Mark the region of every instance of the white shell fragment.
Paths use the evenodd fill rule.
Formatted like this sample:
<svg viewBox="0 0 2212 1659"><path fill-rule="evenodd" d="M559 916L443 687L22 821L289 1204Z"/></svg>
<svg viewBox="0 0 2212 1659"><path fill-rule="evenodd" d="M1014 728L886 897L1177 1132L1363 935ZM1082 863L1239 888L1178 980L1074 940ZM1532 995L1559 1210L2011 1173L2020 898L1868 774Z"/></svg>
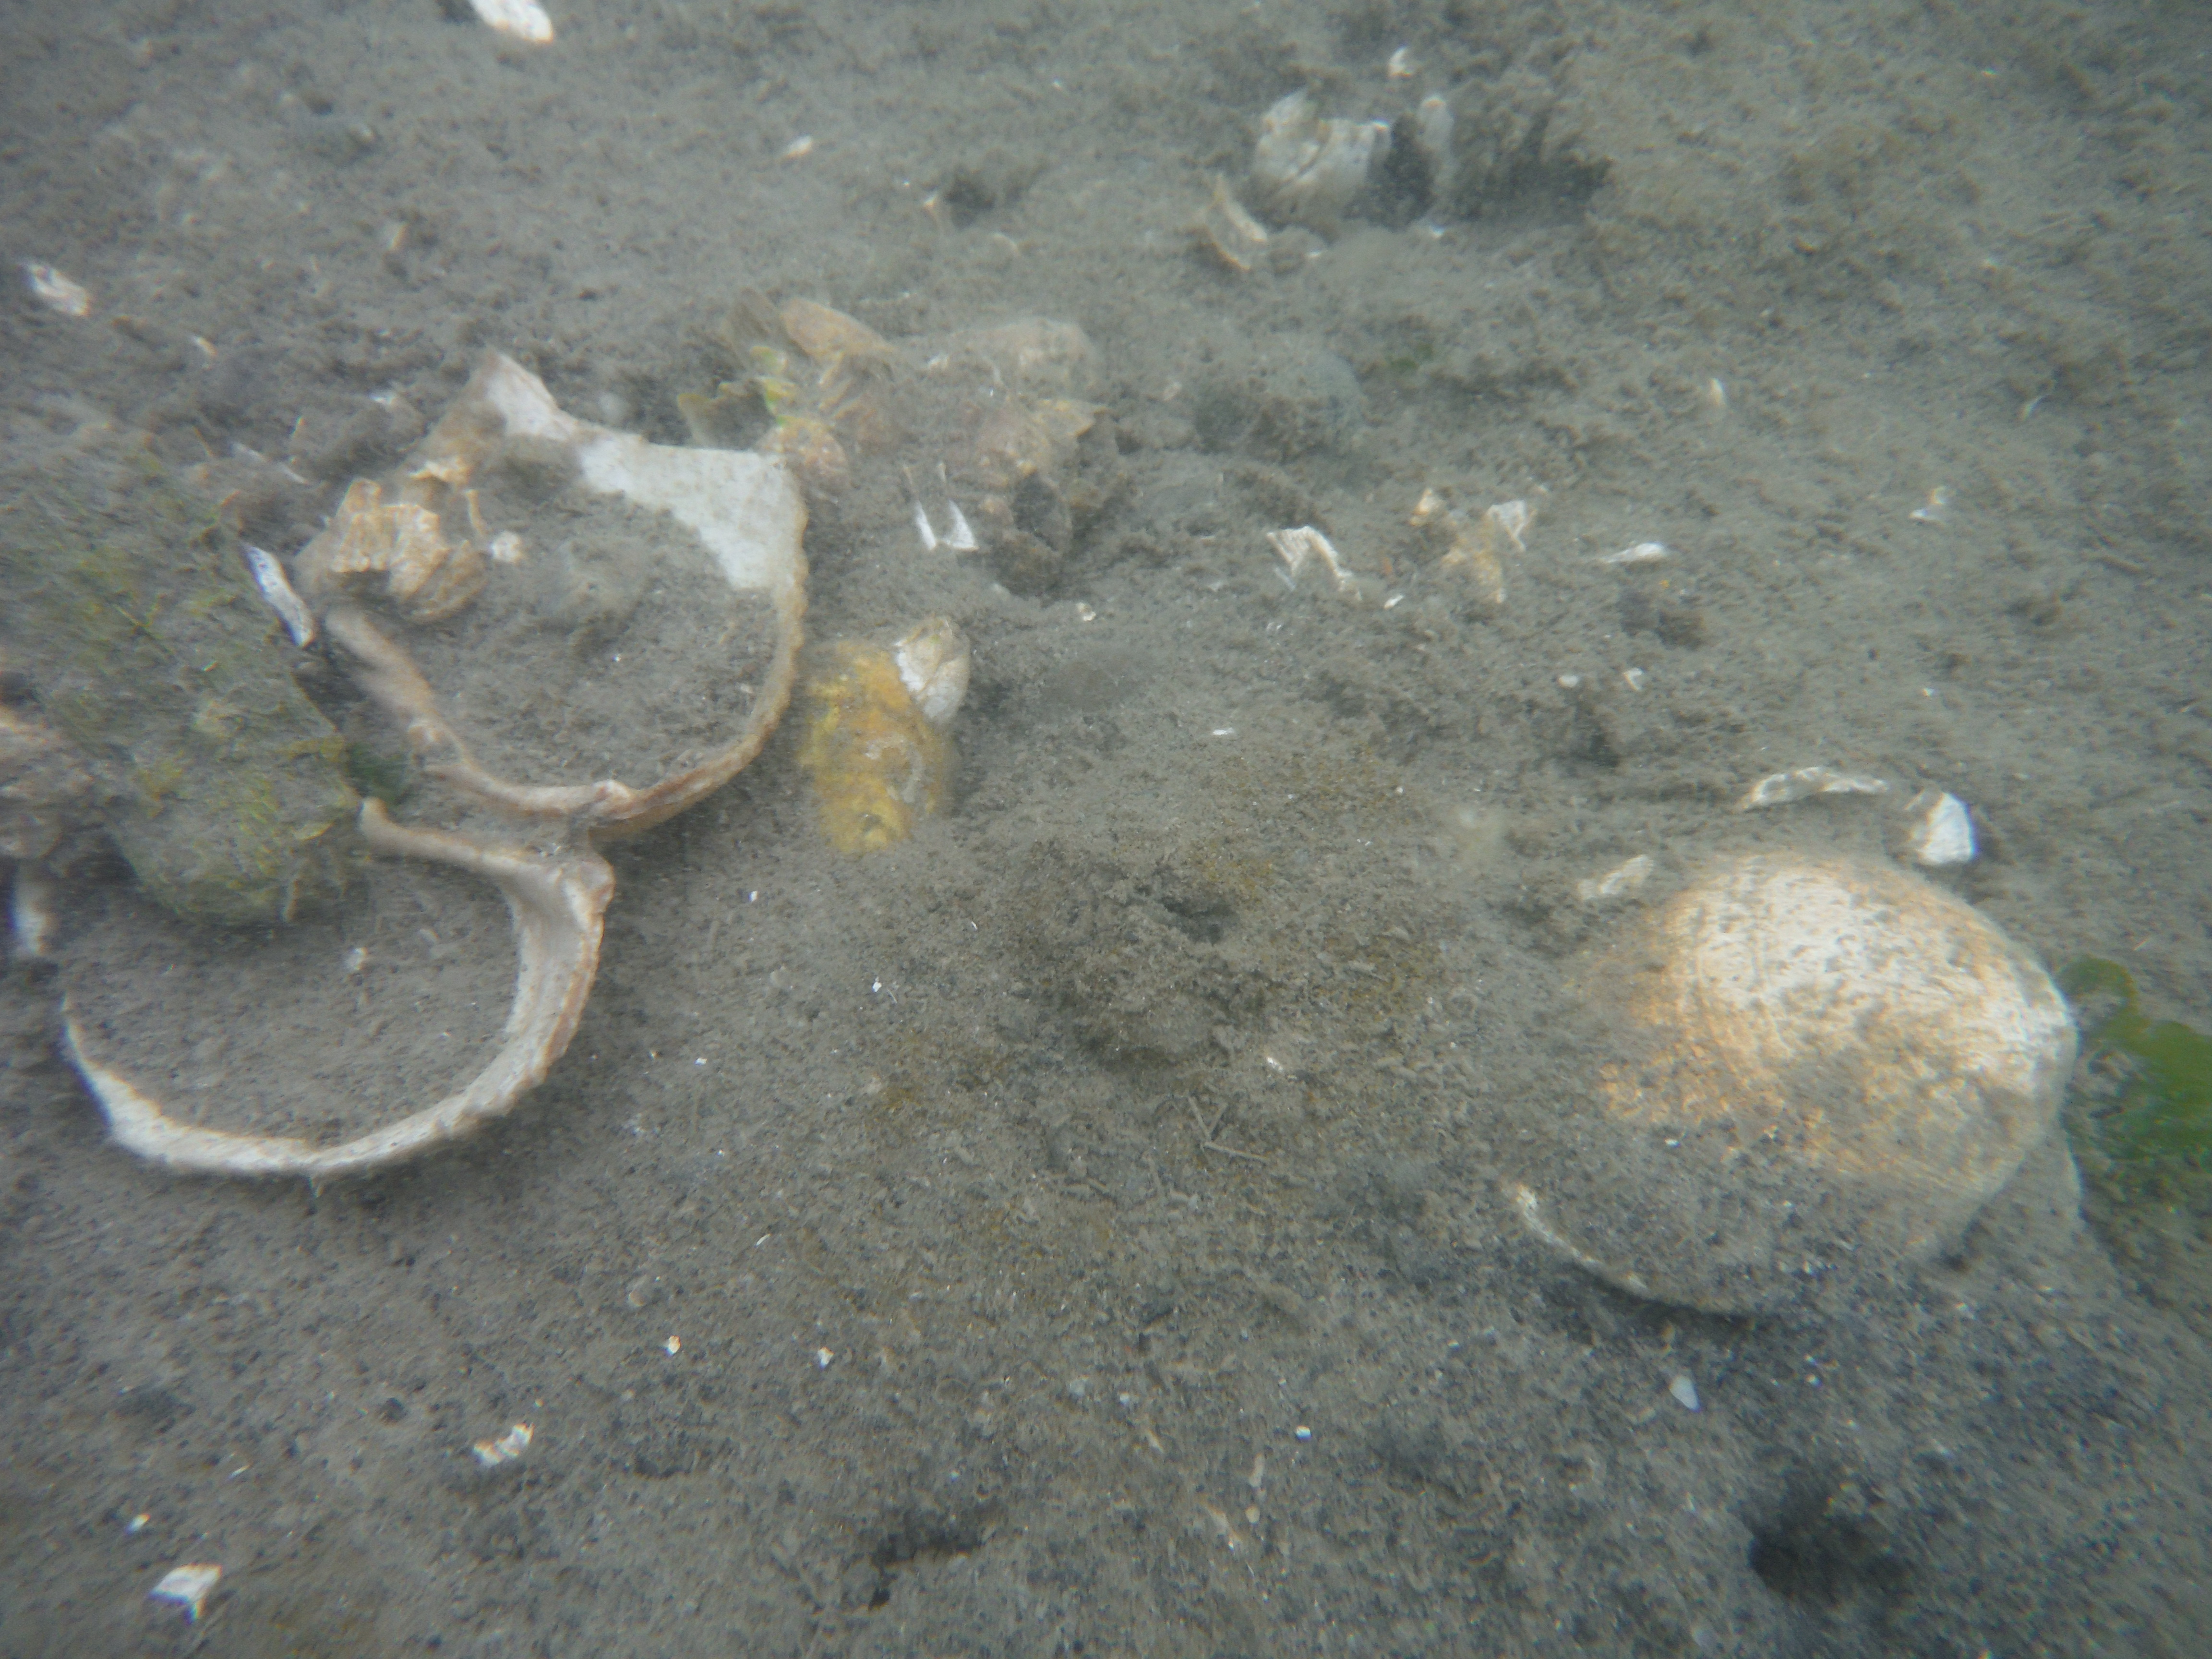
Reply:
<svg viewBox="0 0 2212 1659"><path fill-rule="evenodd" d="M1794 802L1814 797L1838 794L1881 795L1889 792L1890 785L1881 778L1844 773L1829 767L1816 765L1771 775L1759 781L1737 803L1736 811L1748 811Z"/></svg>
<svg viewBox="0 0 2212 1659"><path fill-rule="evenodd" d="M189 1618L197 1623L222 1574L219 1564L180 1564L166 1573L149 1593L149 1599L169 1601L183 1607Z"/></svg>
<svg viewBox="0 0 2212 1659"><path fill-rule="evenodd" d="M1294 588L1299 574L1310 562L1318 559L1328 572L1339 593L1356 592L1357 580L1324 534L1312 526L1267 532L1267 539L1285 568L1285 580Z"/></svg>
<svg viewBox="0 0 2212 1659"><path fill-rule="evenodd" d="M1678 1373L1670 1381L1668 1392L1684 1410L1692 1413L1701 1411L1701 1401L1693 1379L1688 1373Z"/></svg>
<svg viewBox="0 0 2212 1659"><path fill-rule="evenodd" d="M550 17L538 0L471 0L472 8L481 21L495 32L534 45L549 44L556 34Z"/></svg>
<svg viewBox="0 0 2212 1659"><path fill-rule="evenodd" d="M476 1442L471 1448L473 1456L481 1467L489 1469L520 1458L528 1449L533 1438L533 1427L526 1422L518 1422L498 1438Z"/></svg>
<svg viewBox="0 0 2212 1659"><path fill-rule="evenodd" d="M34 296L49 307L66 316L81 319L88 316L92 304L89 291L51 264L33 262L23 265L27 281Z"/></svg>
<svg viewBox="0 0 2212 1659"><path fill-rule="evenodd" d="M971 658L963 632L948 617L935 617L921 623L894 643L893 658L899 677L925 720L941 729L950 725L963 701L969 684Z"/></svg>
<svg viewBox="0 0 2212 1659"><path fill-rule="evenodd" d="M1947 792L1922 791L1907 802L1906 811L1913 817L1907 836L1907 850L1913 861L1927 867L1954 867L1973 862L1978 852L1970 811L1962 799Z"/></svg>
<svg viewBox="0 0 2212 1659"><path fill-rule="evenodd" d="M1671 550L1665 544L1656 541L1645 541L1631 545L1611 554L1598 556L1593 562L1604 567L1620 567L1660 561L1671 556Z"/></svg>
<svg viewBox="0 0 2212 1659"><path fill-rule="evenodd" d="M240 543L240 546L253 580L264 599L280 618L296 647L304 648L314 640L316 629L313 615L287 579L281 563L275 556L254 545Z"/></svg>
<svg viewBox="0 0 2212 1659"><path fill-rule="evenodd" d="M1649 854L1638 854L1599 877L1585 878L1577 884L1577 896L1583 903L1595 903L1635 893L1644 886L1654 870L1654 861Z"/></svg>
<svg viewBox="0 0 2212 1659"><path fill-rule="evenodd" d="M1912 520L1941 526L1948 520L1952 500L1952 492L1948 487L1937 486L1929 491L1923 506L1912 511L1909 516Z"/></svg>
<svg viewBox="0 0 2212 1659"><path fill-rule="evenodd" d="M1254 179L1265 208L1280 218L1327 230L1365 185L1370 166L1390 149L1390 129L1386 123L1320 118L1310 97L1301 90L1279 100L1263 117L1261 135L1255 150Z"/></svg>

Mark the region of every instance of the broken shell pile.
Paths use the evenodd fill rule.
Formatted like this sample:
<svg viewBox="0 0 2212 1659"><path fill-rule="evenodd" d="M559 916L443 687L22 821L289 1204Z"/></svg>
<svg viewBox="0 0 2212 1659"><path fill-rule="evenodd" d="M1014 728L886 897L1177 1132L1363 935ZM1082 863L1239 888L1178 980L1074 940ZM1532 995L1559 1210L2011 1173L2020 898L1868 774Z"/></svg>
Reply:
<svg viewBox="0 0 2212 1659"><path fill-rule="evenodd" d="M68 1051L125 1146L181 1170L325 1177L382 1167L465 1133L508 1110L565 1050L592 983L613 878L593 843L659 822L726 782L759 753L793 694L805 608L804 501L781 456L722 449L675 449L573 418L520 364L493 355L393 481L358 481L295 563L294 579L363 696L342 731L352 751L406 783L361 806L358 832L371 855L369 943L348 948L331 932L325 964L300 970L299 999L323 998L327 1047L378 1051L410 1046L459 1084L427 1108L380 1092L294 1037L261 1044L259 1027L282 1028L295 986L270 968L238 1009L183 1019L185 1054L149 1054L149 1016L174 996L220 998L233 959L249 969L317 946L307 926L254 936L178 928L150 905L118 922L125 898L75 900L56 884L18 872L18 941L58 964ZM441 872L490 883L510 916L518 964L503 1024L495 992L435 980L459 947L432 928L470 930L489 963L496 913L454 922L474 902ZM57 765L35 732L9 726L20 768ZM374 1001L380 968L411 953L428 978L393 974L389 999ZM10 830L28 854L49 826L27 812ZM281 1054L307 1078L277 1087L259 1060Z"/></svg>
<svg viewBox="0 0 2212 1659"><path fill-rule="evenodd" d="M1577 1097L1559 1102L1556 1145L1509 1193L1524 1225L1552 1249L1632 1293L1712 1310L1747 1311L1781 1304L1817 1278L1840 1272L1880 1272L1924 1260L1953 1243L2052 1129L2075 1057L2075 1033L2065 1004L2040 966L1962 901L1901 870L1844 860L1753 854L1722 866L1674 896L1647 927L1594 964L1581 987L1585 1006L1604 1027L1604 1052Z"/></svg>
<svg viewBox="0 0 2212 1659"><path fill-rule="evenodd" d="M1036 318L892 343L854 319L810 301L775 306L751 292L740 296L717 331L720 349L738 373L707 392L679 395L678 406L700 443L750 441L787 459L811 497L836 502L856 520L911 521L924 553L980 554L1002 583L1024 595L1049 591L1081 538L1125 485L1110 424L1091 397L1097 378L1097 351L1079 326Z"/></svg>

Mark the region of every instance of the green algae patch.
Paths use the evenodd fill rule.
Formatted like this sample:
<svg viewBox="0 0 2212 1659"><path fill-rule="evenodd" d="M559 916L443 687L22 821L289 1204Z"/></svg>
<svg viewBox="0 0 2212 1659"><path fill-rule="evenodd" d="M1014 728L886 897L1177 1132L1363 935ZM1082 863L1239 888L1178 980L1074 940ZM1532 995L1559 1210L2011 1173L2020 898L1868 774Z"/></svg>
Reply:
<svg viewBox="0 0 2212 1659"><path fill-rule="evenodd" d="M2093 957L2075 962L2059 978L2081 1026L2087 1088L2077 1091L2075 1137L2118 1178L2145 1190L2212 1182L2212 1038L2177 1020L2154 1021L2142 1011L2132 976L2117 963Z"/></svg>
<svg viewBox="0 0 2212 1659"><path fill-rule="evenodd" d="M2084 957L2058 976L2082 1030L2082 1051L2066 1115L2067 1130L2084 1181L2085 1213L2144 1294L2212 1340L2212 1037L2176 1020L2154 1020L2142 1009L2132 975L2118 963Z"/></svg>
<svg viewBox="0 0 2212 1659"><path fill-rule="evenodd" d="M235 926L275 921L343 884L357 799L347 779L345 744L288 672L280 625L252 585L236 542L210 504L187 493L141 444L94 428L41 460L0 472L0 652L12 677L28 681L46 719L70 741L100 784L106 826L149 895L186 919Z"/></svg>

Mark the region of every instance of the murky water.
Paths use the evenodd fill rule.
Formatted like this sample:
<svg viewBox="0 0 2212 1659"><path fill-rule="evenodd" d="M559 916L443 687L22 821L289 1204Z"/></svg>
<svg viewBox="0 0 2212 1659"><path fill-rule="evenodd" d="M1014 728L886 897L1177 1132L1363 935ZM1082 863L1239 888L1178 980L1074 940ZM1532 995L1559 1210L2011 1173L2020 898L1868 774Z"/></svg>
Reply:
<svg viewBox="0 0 2212 1659"><path fill-rule="evenodd" d="M881 640L941 613L974 649L949 799L906 842L855 859L824 839L792 720L730 787L608 854L617 872L597 986L566 1055L512 1117L426 1162L323 1188L172 1178L117 1151L56 1046L57 972L14 957L6 977L0 1649L10 1652L986 1654L2191 1654L2209 1607L2212 1272L2186 1170L2153 1202L2057 1130L1961 1233L1887 1255L1806 1198L1802 1259L1759 1312L1700 1310L1644 1296L1548 1196L1663 1214L1666 1134L1629 1150L1575 1129L1624 1041L1622 1007L1588 989L1701 872L1755 854L1914 869L2056 973L2083 957L2124 965L2149 1016L2212 1029L2206 327L2212 30L2180 7L1556 4L975 6L555 3L551 45L506 42L455 7L58 6L17 6L0 60L7 252L82 286L82 317L17 283L0 307L9 468L105 417L289 556L357 478L389 476L490 349L513 354L585 418L684 443L678 397L744 378L719 325L742 290L838 307L921 362L955 331L1037 317L1079 325L1097 353L1093 418L1042 496L945 460L944 429L913 426L862 453L809 526L810 637ZM437 1067L433 981L503 957L496 909L440 917L437 881L375 885L378 1008L364 1017L343 953L197 988L232 1022L163 1062L211 1110L228 1065L295 1068L259 1101L384 1100L394 1066ZM1315 121L1395 124L1360 194L1310 210L1249 181L1264 117L1303 87ZM1910 855L1923 791L1965 803L1978 856L1923 871ZM72 842L63 891L125 927L121 866ZM1886 785L1736 810L1760 779L1813 766ZM221 1566L198 1621L150 1592L181 1563ZM1267 533L1310 526L1339 560L1288 571ZM345 676L310 654L309 691L344 718ZM1223 214L1216 179L1257 214L1262 243ZM2111 1079L2079 1077L2074 1131ZM940 534L959 501L982 547Z"/></svg>

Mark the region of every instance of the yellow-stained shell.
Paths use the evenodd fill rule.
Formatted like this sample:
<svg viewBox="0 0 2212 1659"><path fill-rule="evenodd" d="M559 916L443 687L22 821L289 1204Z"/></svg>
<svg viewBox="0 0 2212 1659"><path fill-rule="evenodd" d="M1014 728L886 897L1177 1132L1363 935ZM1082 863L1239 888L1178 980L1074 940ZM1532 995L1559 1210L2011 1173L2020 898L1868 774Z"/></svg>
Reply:
<svg viewBox="0 0 2212 1659"><path fill-rule="evenodd" d="M1560 1103L1557 1155L1516 1184L1515 1199L1532 1231L1583 1265L1641 1294L1706 1308L1745 1310L1787 1300L1809 1276L1913 1263L1951 1244L2052 1130L2075 1054L2075 1032L2065 1004L2041 966L1966 903L1899 869L1842 860L1762 854L1723 865L1675 896L1629 942L1605 954L1583 977L1583 1002L1609 1024L1612 1051L1595 1065L1586 1097Z"/></svg>

